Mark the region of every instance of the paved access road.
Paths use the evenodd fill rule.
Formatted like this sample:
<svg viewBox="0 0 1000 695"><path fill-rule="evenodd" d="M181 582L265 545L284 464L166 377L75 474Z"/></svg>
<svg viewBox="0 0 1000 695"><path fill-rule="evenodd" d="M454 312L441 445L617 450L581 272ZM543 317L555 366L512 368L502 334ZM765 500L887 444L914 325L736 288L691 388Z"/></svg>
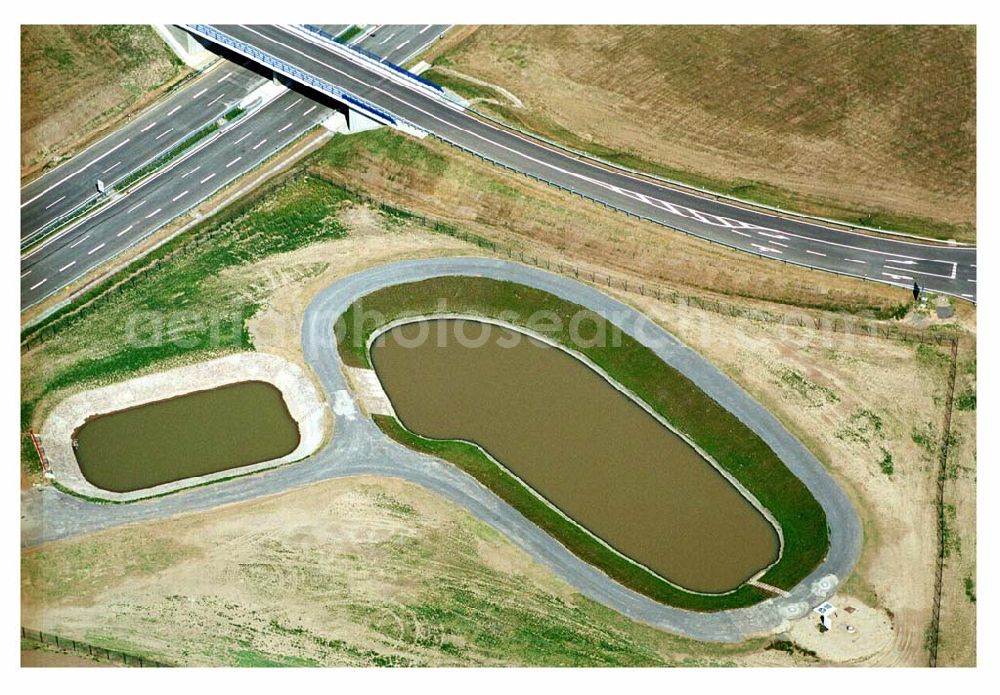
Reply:
<svg viewBox="0 0 1000 695"><path fill-rule="evenodd" d="M591 287L565 277L513 263L481 258L443 258L386 264L343 278L318 294L307 309L301 334L305 358L319 377L335 418L334 438L324 449L302 462L258 474L135 503L121 505L95 504L45 486L22 493L22 545L28 546L129 523L147 521L261 497L327 479L363 475L393 476L414 482L457 503L493 527L590 598L642 622L697 639L730 642L778 628L787 619L799 617L831 595L852 570L861 552L861 525L850 502L817 459L770 414L729 378L638 312ZM758 433L810 490L826 511L830 532L830 548L824 563L785 597L771 599L749 608L707 614L667 607L626 588L578 558L471 477L451 465L403 447L386 437L369 418L362 415L345 383L332 333L335 320L352 302L382 287L448 275L482 276L526 284L590 308L613 321L683 373Z"/></svg>
<svg viewBox="0 0 1000 695"><path fill-rule="evenodd" d="M214 29L365 99L385 111L472 153L656 222L760 256L908 287L915 281L925 288L972 300L976 298L976 249L919 243L851 232L738 207L597 165L559 149L501 128L476 117L431 89L323 40L290 27L271 25L214 25Z"/></svg>
<svg viewBox="0 0 1000 695"><path fill-rule="evenodd" d="M41 230L97 196L96 182L99 178L110 188L116 182L181 142L189 135L215 120L267 79L256 72L223 59L201 75L178 88L124 124L112 133L21 189L21 245L34 240Z"/></svg>
<svg viewBox="0 0 1000 695"><path fill-rule="evenodd" d="M217 136L191 155L169 165L169 169L98 210L78 224L56 235L42 247L23 256L21 260L21 310L29 307L96 268L151 234L174 218L195 206L290 143L331 114L331 109L294 90L289 90L268 104L247 114L224 128Z"/></svg>

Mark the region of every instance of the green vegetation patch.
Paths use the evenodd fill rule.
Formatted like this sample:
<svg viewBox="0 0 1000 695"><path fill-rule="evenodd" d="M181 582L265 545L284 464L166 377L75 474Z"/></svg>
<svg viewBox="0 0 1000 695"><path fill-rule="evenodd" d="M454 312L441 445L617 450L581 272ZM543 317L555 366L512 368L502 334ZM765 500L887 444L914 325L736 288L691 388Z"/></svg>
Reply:
<svg viewBox="0 0 1000 695"><path fill-rule="evenodd" d="M351 26L335 38L336 41L340 43L347 44L353 39L364 31L363 26L355 24Z"/></svg>
<svg viewBox="0 0 1000 695"><path fill-rule="evenodd" d="M352 305L338 321L336 329L340 351L346 365L370 368L366 347L368 338L380 327L403 316L453 312L523 323L522 311L546 311L557 317L562 329L547 333L549 338L578 350L648 404L701 447L738 480L774 515L783 530L784 546L782 557L761 579L780 588L792 588L824 559L829 542L825 513L802 482L795 477L755 433L650 350L624 333L618 345L579 346L570 341L570 320L574 315L587 317L576 324L610 332L618 330L595 313L542 291L509 282L467 277L444 277L383 288L362 298L360 312ZM476 447L465 442L430 440L407 431L393 418L375 416L375 420L390 436L412 447L450 461L478 479L586 561L602 568L617 580L664 603L704 611L753 605L769 595L747 584L735 592L715 597L686 592L613 553L582 529L563 518L495 464Z"/></svg>

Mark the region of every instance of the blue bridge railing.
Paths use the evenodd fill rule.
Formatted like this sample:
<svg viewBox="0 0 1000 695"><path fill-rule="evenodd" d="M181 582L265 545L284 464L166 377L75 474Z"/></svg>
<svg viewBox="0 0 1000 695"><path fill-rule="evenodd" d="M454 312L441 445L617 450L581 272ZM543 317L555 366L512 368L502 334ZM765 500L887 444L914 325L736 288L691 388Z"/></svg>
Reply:
<svg viewBox="0 0 1000 695"><path fill-rule="evenodd" d="M317 26L309 24L303 24L303 28L324 38L339 45L344 46L405 76L421 83L443 93L443 88L435 83L412 72L384 58L369 50L357 45L346 44L336 40L334 36Z"/></svg>
<svg viewBox="0 0 1000 695"><path fill-rule="evenodd" d="M392 125L397 124L397 118L379 107L332 84L281 60L251 45L236 39L207 25L193 24L184 26L198 34L229 47L309 86L338 98L374 115L381 120Z"/></svg>

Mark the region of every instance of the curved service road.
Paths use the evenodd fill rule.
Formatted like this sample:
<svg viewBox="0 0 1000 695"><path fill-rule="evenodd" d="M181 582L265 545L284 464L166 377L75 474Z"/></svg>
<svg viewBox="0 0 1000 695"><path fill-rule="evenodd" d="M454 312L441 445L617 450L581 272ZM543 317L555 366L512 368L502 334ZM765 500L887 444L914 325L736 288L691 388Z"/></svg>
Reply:
<svg viewBox="0 0 1000 695"><path fill-rule="evenodd" d="M256 475L127 505L94 504L46 486L22 495L22 544L30 545L132 522L143 521L249 499L332 478L359 475L391 476L411 481L448 498L490 524L585 595L632 618L678 634L704 640L731 642L779 628L785 620L802 616L833 593L840 581L848 576L860 554L862 536L859 520L849 501L818 460L749 395L709 363L632 308L574 280L516 264L482 258L443 258L382 265L344 278L323 290L308 307L302 329L303 354L322 382L336 421L334 438L323 450L306 461ZM624 587L581 560L468 475L449 464L405 448L386 437L371 420L360 413L345 383L332 331L335 320L354 301L382 287L447 275L482 276L529 285L590 308L616 323L689 378L758 433L808 488L825 509L830 529L830 549L824 562L788 594L745 608L706 614L665 606Z"/></svg>

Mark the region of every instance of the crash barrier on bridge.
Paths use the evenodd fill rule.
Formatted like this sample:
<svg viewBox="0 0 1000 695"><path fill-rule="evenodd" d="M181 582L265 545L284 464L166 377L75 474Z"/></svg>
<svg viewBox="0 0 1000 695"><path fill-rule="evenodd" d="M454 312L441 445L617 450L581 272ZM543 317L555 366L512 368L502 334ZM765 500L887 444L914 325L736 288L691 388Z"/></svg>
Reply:
<svg viewBox="0 0 1000 695"><path fill-rule="evenodd" d="M420 76L385 58L381 57L375 53L355 44L349 44L337 41L335 37L329 33L314 25L308 24L300 25L312 33L316 34L329 41L356 52L369 59L379 63L413 80L417 81L442 93L444 92L443 88L435 83Z"/></svg>
<svg viewBox="0 0 1000 695"><path fill-rule="evenodd" d="M21 638L53 646L80 654L107 661L120 663L126 666L139 667L171 667L168 664L138 655L94 645L36 630L29 629L21 626Z"/></svg>
<svg viewBox="0 0 1000 695"><path fill-rule="evenodd" d="M348 191L353 197L389 213L417 221L429 229L475 245L503 257L611 289L618 289L643 296L732 317L843 334L933 345L952 345L957 340L954 335L940 331L930 332L895 324L889 324L875 316L840 315L832 312L817 313L804 310L788 314L739 306L722 300L681 293L675 290L650 283L640 283L623 276L579 267L560 260L553 260L528 253L511 245L499 244L482 236L466 232L449 223L402 211L361 191L353 189L340 181L331 181L336 185Z"/></svg>
<svg viewBox="0 0 1000 695"><path fill-rule="evenodd" d="M297 81L348 103L372 114L379 120L390 125L396 125L399 119L364 99L349 93L294 66L276 58L255 47L216 30L209 25L191 24L184 27L204 37L228 47L237 52L254 59Z"/></svg>
<svg viewBox="0 0 1000 695"><path fill-rule="evenodd" d="M910 284L884 280L866 275L813 266L802 262L768 255L709 237L699 233L681 228L651 217L632 212L578 190L516 168L458 144L433 133L428 133L433 137L466 153L514 173L525 176L533 180L553 186L571 195L575 195L630 217L649 222L741 253L753 255L763 259L780 262L784 264L856 279L900 287L911 288ZM976 300L962 297L976 305ZM951 294L942 292L939 294Z"/></svg>

